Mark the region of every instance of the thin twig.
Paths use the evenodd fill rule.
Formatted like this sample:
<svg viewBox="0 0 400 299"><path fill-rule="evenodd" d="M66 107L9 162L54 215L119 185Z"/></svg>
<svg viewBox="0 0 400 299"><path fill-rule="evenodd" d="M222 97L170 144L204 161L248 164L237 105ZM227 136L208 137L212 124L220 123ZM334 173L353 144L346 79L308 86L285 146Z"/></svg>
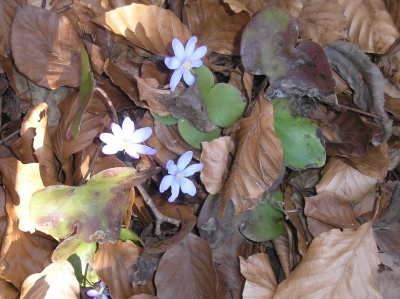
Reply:
<svg viewBox="0 0 400 299"><path fill-rule="evenodd" d="M180 225L181 221L175 219L164 215L160 212L154 204L151 197L150 196L146 191L142 185L138 185L135 187L137 187L143 197L143 198L146 203L151 209L153 211L154 215L156 218L156 224L155 233L158 237L159 236L161 235L161 231L160 227L163 222L167 222L172 224L178 226Z"/></svg>
<svg viewBox="0 0 400 299"><path fill-rule="evenodd" d="M20 133L21 130L20 129L16 131L6 137L1 140L0 141L0 145L2 144L13 137L14 136Z"/></svg>
<svg viewBox="0 0 400 299"><path fill-rule="evenodd" d="M341 108L355 112L371 117L375 118L379 120L383 121L383 118L381 116L371 113L365 111L360 109L355 108L345 105L341 104L337 104L336 106L337 108Z"/></svg>
<svg viewBox="0 0 400 299"><path fill-rule="evenodd" d="M94 91L99 91L107 102L113 114L113 121L116 123L118 123L118 118L117 113L110 99L106 93L105 93L103 89L97 86L95 86L94 89Z"/></svg>

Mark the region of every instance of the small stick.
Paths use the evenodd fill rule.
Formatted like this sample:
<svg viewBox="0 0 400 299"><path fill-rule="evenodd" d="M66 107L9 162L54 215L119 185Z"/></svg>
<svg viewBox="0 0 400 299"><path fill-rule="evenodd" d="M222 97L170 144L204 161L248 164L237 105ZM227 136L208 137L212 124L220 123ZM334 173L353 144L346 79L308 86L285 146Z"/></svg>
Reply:
<svg viewBox="0 0 400 299"><path fill-rule="evenodd" d="M341 104L337 104L336 106L337 108L341 108L355 112L371 117L375 118L379 120L383 121L383 118L381 116L371 113L365 111L360 109L355 108L345 105Z"/></svg>
<svg viewBox="0 0 400 299"><path fill-rule="evenodd" d="M6 141L10 139L14 136L20 133L21 130L20 129L16 131L6 137L1 140L0 141L0 145L4 143Z"/></svg>
<svg viewBox="0 0 400 299"><path fill-rule="evenodd" d="M117 113L110 99L106 93L105 93L103 89L97 86L95 86L94 89L94 91L99 91L107 102L113 114L113 121L116 123L118 123L118 118Z"/></svg>

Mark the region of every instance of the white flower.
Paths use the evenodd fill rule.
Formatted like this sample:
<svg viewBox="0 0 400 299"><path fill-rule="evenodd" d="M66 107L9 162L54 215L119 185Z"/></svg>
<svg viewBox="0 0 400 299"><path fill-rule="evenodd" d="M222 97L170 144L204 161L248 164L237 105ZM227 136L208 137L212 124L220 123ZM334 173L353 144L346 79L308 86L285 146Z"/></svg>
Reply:
<svg viewBox="0 0 400 299"><path fill-rule="evenodd" d="M177 165L171 160L168 161L166 167L168 171L169 175L166 175L162 180L160 185L159 190L162 194L166 190L171 186L172 193L168 200L169 202L173 202L177 197L181 188L183 193L186 193L192 196L196 194L196 188L192 181L186 178L187 177L192 175L196 172L201 171L204 165L200 163L191 165L186 167L192 159L193 153L192 151L188 151L181 156L178 160Z"/></svg>
<svg viewBox="0 0 400 299"><path fill-rule="evenodd" d="M114 123L111 124L111 129L114 134L108 133L103 133L99 136L102 141L106 143L102 150L104 154L114 154L120 151L125 150L125 152L133 158L139 159L139 154L154 155L157 151L148 146L141 144L140 143L146 140L150 137L152 133L152 129L150 127L146 127L135 130L135 126L133 121L127 116L124 120L121 128L118 124Z"/></svg>
<svg viewBox="0 0 400 299"><path fill-rule="evenodd" d="M104 291L108 292L107 287L101 280L97 285L94 286L92 290L88 290L86 293L87 296L92 298L101 299L108 299L109 297L105 294L102 292Z"/></svg>
<svg viewBox="0 0 400 299"><path fill-rule="evenodd" d="M166 57L164 61L167 67L171 69L175 70L171 78L170 85L171 91L173 92L178 84L183 74L184 81L190 86L195 82L195 78L190 70L194 67L199 67L203 65L201 58L207 53L207 46L202 46L195 50L194 49L198 37L194 36L189 39L187 43L186 48L184 48L182 43L177 39L172 40L172 45L174 52L175 56L171 57Z"/></svg>

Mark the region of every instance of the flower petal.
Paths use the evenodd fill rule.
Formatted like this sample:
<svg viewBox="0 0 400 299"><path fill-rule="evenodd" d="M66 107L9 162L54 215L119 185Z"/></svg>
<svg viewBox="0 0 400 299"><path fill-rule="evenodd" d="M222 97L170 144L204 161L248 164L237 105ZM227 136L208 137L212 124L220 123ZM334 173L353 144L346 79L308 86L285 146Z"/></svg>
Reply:
<svg viewBox="0 0 400 299"><path fill-rule="evenodd" d="M185 177L191 176L192 175L196 172L198 172L202 170L203 168L203 164L201 163L197 163L199 164L193 164L189 166L185 169L183 170L181 174Z"/></svg>
<svg viewBox="0 0 400 299"><path fill-rule="evenodd" d="M180 60L182 61L186 58L185 55L185 51L183 45L179 40L175 38L172 42L172 46L174 51L175 56Z"/></svg>
<svg viewBox="0 0 400 299"><path fill-rule="evenodd" d="M161 182L159 187L159 191L162 193L166 191L171 185L176 178L176 180L178 179L174 176L170 175L165 175L167 176L164 176Z"/></svg>
<svg viewBox="0 0 400 299"><path fill-rule="evenodd" d="M196 193L196 188L193 182L190 180L186 178L182 178L180 181L181 189L183 193L186 193L192 196L194 196Z"/></svg>
<svg viewBox="0 0 400 299"><path fill-rule="evenodd" d="M122 130L124 135L124 139L129 140L132 136L135 130L135 126L134 123L129 117L125 117L125 118L122 125Z"/></svg>
<svg viewBox="0 0 400 299"><path fill-rule="evenodd" d="M125 152L131 157L135 159L139 159L140 157L137 151L130 145L130 147L129 145L126 149L125 147Z"/></svg>
<svg viewBox="0 0 400 299"><path fill-rule="evenodd" d="M206 46L202 46L198 48L194 51L194 53L188 58L193 61L196 60L201 59L207 52L207 48Z"/></svg>
<svg viewBox="0 0 400 299"><path fill-rule="evenodd" d="M97 291L93 289L89 290L86 292L86 294L87 296L92 297L92 298L97 296L99 294L98 291Z"/></svg>
<svg viewBox="0 0 400 299"><path fill-rule="evenodd" d="M122 140L124 139L124 136L122 128L117 124L113 122L111 125L111 129L114 135L118 138Z"/></svg>
<svg viewBox="0 0 400 299"><path fill-rule="evenodd" d="M109 144L114 144L118 142L121 142L121 140L117 138L117 137L110 133L101 133L99 137L104 143Z"/></svg>
<svg viewBox="0 0 400 299"><path fill-rule="evenodd" d="M178 160L177 165L177 170L178 172L182 172L190 162L192 158L193 154L193 152L192 151L188 151L182 155Z"/></svg>
<svg viewBox="0 0 400 299"><path fill-rule="evenodd" d="M119 151L123 150L123 147L118 147L118 144L109 144L105 145L102 149L102 152L105 154L109 155L117 153Z"/></svg>
<svg viewBox="0 0 400 299"><path fill-rule="evenodd" d="M197 38L196 36L192 36L188 41L186 45L185 51L185 55L186 57L190 57L194 52L194 48L196 43L197 43Z"/></svg>
<svg viewBox="0 0 400 299"><path fill-rule="evenodd" d="M174 70L181 66L183 62L179 60L179 59L174 56L175 57L166 57L164 60L164 61L166 65L169 69L173 69Z"/></svg>
<svg viewBox="0 0 400 299"><path fill-rule="evenodd" d="M171 176L172 175L176 175L178 171L177 167L178 166L174 164L172 165L168 167L167 166L168 172Z"/></svg>
<svg viewBox="0 0 400 299"><path fill-rule="evenodd" d="M145 141L150 137L152 133L152 129L149 127L145 127L143 128L137 129L133 134L130 140L133 143L139 143Z"/></svg>
<svg viewBox="0 0 400 299"><path fill-rule="evenodd" d="M170 88L172 92L174 91L180 80L182 76L182 71L179 67L178 69L176 69L171 77L170 84Z"/></svg>
<svg viewBox="0 0 400 299"><path fill-rule="evenodd" d="M189 70L188 72L184 72L183 75L184 80L189 86L193 84L195 82L195 78L191 72Z"/></svg>
<svg viewBox="0 0 400 299"><path fill-rule="evenodd" d="M156 154L156 150L146 145L141 144L137 144L131 143L128 148L137 152L138 153L148 155L152 155Z"/></svg>
<svg viewBox="0 0 400 299"><path fill-rule="evenodd" d="M191 61L191 66L197 68L203 65L203 61L200 59L196 60L195 59L192 63Z"/></svg>
<svg viewBox="0 0 400 299"><path fill-rule="evenodd" d="M179 179L176 179L175 181L174 179L171 185L171 189L172 193L170 197L168 199L169 202L173 202L177 198L179 194L180 186Z"/></svg>

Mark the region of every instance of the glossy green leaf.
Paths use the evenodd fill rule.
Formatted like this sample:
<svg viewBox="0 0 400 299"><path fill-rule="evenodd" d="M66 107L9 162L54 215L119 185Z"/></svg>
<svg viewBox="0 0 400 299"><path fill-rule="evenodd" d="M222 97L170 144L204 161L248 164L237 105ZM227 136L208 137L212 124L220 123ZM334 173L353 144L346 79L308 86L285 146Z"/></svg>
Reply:
<svg viewBox="0 0 400 299"><path fill-rule="evenodd" d="M150 111L150 114L156 119L162 123L169 125L173 125L177 123L179 121L171 116L163 117L158 114L154 112Z"/></svg>
<svg viewBox="0 0 400 299"><path fill-rule="evenodd" d="M214 85L212 72L207 67L203 66L193 70L203 99L209 113L210 118L213 122L215 124L221 127L226 127L237 121L244 111L247 102L238 89L229 84L221 83Z"/></svg>
<svg viewBox="0 0 400 299"><path fill-rule="evenodd" d="M292 110L294 106L290 104L293 102L285 99L276 99L272 101L274 109L274 127L276 135L281 139L285 160L288 166L294 170L298 170L310 168L317 168L322 167L325 163L326 156L323 137L320 128L308 118L297 115L297 112Z"/></svg>
<svg viewBox="0 0 400 299"><path fill-rule="evenodd" d="M89 57L88 57L87 53L83 47L80 48L81 63L82 71L81 69L82 76L81 74L80 96L79 109L71 125L72 136L76 141L79 137L80 127L82 118L91 98L93 90L94 82L90 69Z"/></svg>
<svg viewBox="0 0 400 299"><path fill-rule="evenodd" d="M132 241L136 245L140 247L142 247L144 243L140 237L130 230L123 228L122 228L120 233L119 238L121 241L125 242L128 240Z"/></svg>
<svg viewBox="0 0 400 299"><path fill-rule="evenodd" d="M120 231L123 218L129 203L129 194L128 189L142 183L148 178L158 172L158 169L152 168L144 172L138 173L132 168L124 167L118 167L105 170L92 177L85 185L77 187L75 186L62 186L56 185L47 187L34 193L32 196L30 204L30 217L36 228L57 238L65 238L71 235L76 228L76 237L88 243L95 242L104 243L108 241L115 242L118 238Z"/></svg>
<svg viewBox="0 0 400 299"><path fill-rule="evenodd" d="M240 222L239 229L246 238L256 242L262 242L270 240L277 237L283 233L285 229L284 217L284 213L277 209L284 207L283 206L283 197L282 193L278 191L273 193L272 195L267 192L262 195L261 202L263 202L253 209L238 215Z"/></svg>
<svg viewBox="0 0 400 299"><path fill-rule="evenodd" d="M205 133L198 130L185 119L183 118L178 120L178 129L181 136L184 140L186 142L194 148L199 149L201 149L201 142L208 142L213 140L219 137L220 135L220 130L218 129L213 130L209 132Z"/></svg>

